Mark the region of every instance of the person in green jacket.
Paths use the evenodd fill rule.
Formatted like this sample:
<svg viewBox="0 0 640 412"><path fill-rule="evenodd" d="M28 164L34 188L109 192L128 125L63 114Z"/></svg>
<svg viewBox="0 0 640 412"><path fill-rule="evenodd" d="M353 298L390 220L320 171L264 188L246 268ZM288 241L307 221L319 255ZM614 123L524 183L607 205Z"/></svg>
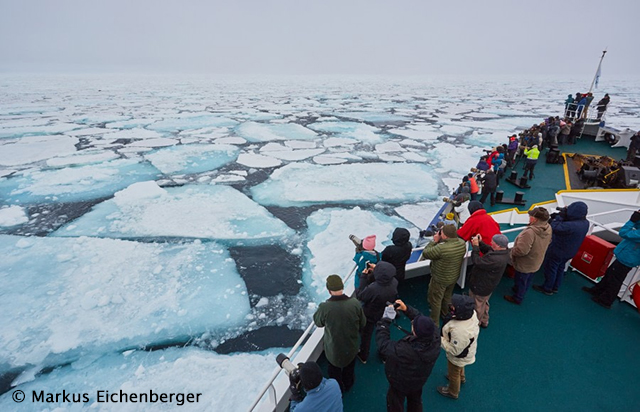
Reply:
<svg viewBox="0 0 640 412"><path fill-rule="evenodd" d="M448 313L454 287L460 275L463 260L467 250L465 241L461 239L457 236L455 225L445 225L442 230L434 235L433 240L425 247L421 256L420 260L431 259L431 279L429 284L427 298L431 309L430 314L431 319L438 325L442 314L443 316Z"/></svg>
<svg viewBox="0 0 640 412"><path fill-rule="evenodd" d="M325 328L323 340L325 355L328 361L328 375L339 383L342 392L348 391L353 385L355 381L355 362L359 347L359 331L366 325L366 319L360 302L354 297L343 294L344 285L340 276L334 274L327 277L326 286L331 296L328 300L320 304L313 318L316 326Z"/></svg>

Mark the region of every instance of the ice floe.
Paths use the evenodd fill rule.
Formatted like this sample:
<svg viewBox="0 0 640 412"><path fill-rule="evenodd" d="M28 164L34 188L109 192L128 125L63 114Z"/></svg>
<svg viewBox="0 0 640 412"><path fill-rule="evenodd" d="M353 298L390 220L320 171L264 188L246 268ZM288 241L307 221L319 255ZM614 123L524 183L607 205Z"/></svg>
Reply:
<svg viewBox="0 0 640 412"><path fill-rule="evenodd" d="M253 122L245 122L238 126L235 131L238 135L251 142L265 142L277 140L287 140L294 139L307 140L316 138L317 134L311 130L303 126L296 124L268 124Z"/></svg>
<svg viewBox="0 0 640 412"><path fill-rule="evenodd" d="M63 239L59 238L23 238L11 236L0 236L3 257L0 261L0 273L4 297L0 302L0 308L5 315L0 322L0 364L3 370L16 367L57 365L74 360L82 355L101 353L154 344L187 341L189 337L209 331L219 333L243 320L249 309L249 303L244 284L226 250L213 243L189 243L177 245L147 244L118 240L86 238Z"/></svg>
<svg viewBox="0 0 640 412"><path fill-rule="evenodd" d="M30 203L35 202L51 202L55 201L66 202L93 199L108 196L136 182L158 177L159 171L147 163L140 163L135 159L118 159L112 161L72 168L41 171L35 170L25 171L0 181L0 194L6 199L12 202Z"/></svg>
<svg viewBox="0 0 640 412"><path fill-rule="evenodd" d="M182 174L199 173L217 169L226 164L236 159L239 149L235 146L224 144L192 144L188 145L182 145L156 151L145 156L157 169L166 174Z"/></svg>
<svg viewBox="0 0 640 412"><path fill-rule="evenodd" d="M228 186L206 185L190 185L172 188L160 188L154 181L137 183L115 194L114 198L97 205L87 214L55 232L52 236L96 236L117 238L172 237L212 239L238 244L254 244L275 243L286 241L288 236L293 235L293 231L281 221L275 218L263 207L259 205L240 192Z"/></svg>
<svg viewBox="0 0 640 412"><path fill-rule="evenodd" d="M0 166L19 166L29 164L59 156L65 156L76 152L75 144L78 142L77 138L57 135L59 136L35 136L23 138L14 143L0 144Z"/></svg>
<svg viewBox="0 0 640 412"><path fill-rule="evenodd" d="M8 206L0 207L0 227L10 227L18 225L25 223L29 220L27 215L24 209L18 206Z"/></svg>
<svg viewBox="0 0 640 412"><path fill-rule="evenodd" d="M255 200L264 205L299 206L314 204L380 202L397 203L405 201L417 201L430 199L436 195L437 187L432 172L427 166L415 164L397 164L375 163L323 166L296 163L287 165L274 171L268 180L252 188L251 191Z"/></svg>

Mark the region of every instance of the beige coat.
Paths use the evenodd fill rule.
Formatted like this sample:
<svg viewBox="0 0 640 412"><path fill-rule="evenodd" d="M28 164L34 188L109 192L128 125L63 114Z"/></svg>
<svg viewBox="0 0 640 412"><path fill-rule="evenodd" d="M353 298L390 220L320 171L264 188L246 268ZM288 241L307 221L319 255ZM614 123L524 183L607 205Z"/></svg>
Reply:
<svg viewBox="0 0 640 412"><path fill-rule="evenodd" d="M513 247L510 252L511 262L516 271L523 273L533 273L539 270L543 262L546 251L552 239L552 230L548 222L538 221L527 226L516 238Z"/></svg>

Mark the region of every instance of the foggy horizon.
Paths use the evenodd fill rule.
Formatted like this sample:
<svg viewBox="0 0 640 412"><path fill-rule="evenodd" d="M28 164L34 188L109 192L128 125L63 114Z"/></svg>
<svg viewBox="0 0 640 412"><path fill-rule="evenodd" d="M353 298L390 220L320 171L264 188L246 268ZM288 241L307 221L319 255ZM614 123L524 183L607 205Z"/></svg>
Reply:
<svg viewBox="0 0 640 412"><path fill-rule="evenodd" d="M504 0L492 0L482 3L466 0L449 4L430 4L418 1L390 2L375 1L325 2L268 1L217 2L138 1L133 4L119 0L87 2L71 0L57 2L0 0L0 72L11 73L125 74L268 75L408 76L489 75L593 76L603 49L609 50L602 67L602 76L637 74L640 63L640 54L632 31L640 4L617 0L604 4L593 0L556 3L546 0L532 4L513 4Z"/></svg>

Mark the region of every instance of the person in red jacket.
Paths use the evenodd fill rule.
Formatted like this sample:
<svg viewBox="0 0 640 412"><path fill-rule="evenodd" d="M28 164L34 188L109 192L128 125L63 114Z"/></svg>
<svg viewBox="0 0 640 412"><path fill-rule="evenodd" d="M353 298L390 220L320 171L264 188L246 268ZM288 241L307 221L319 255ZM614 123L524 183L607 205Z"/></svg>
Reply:
<svg viewBox="0 0 640 412"><path fill-rule="evenodd" d="M458 236L467 242L475 235L480 234L483 239L492 239L494 235L501 233L498 223L489 215L487 213L482 204L478 201L471 201L468 206L470 216L461 228L457 232Z"/></svg>

